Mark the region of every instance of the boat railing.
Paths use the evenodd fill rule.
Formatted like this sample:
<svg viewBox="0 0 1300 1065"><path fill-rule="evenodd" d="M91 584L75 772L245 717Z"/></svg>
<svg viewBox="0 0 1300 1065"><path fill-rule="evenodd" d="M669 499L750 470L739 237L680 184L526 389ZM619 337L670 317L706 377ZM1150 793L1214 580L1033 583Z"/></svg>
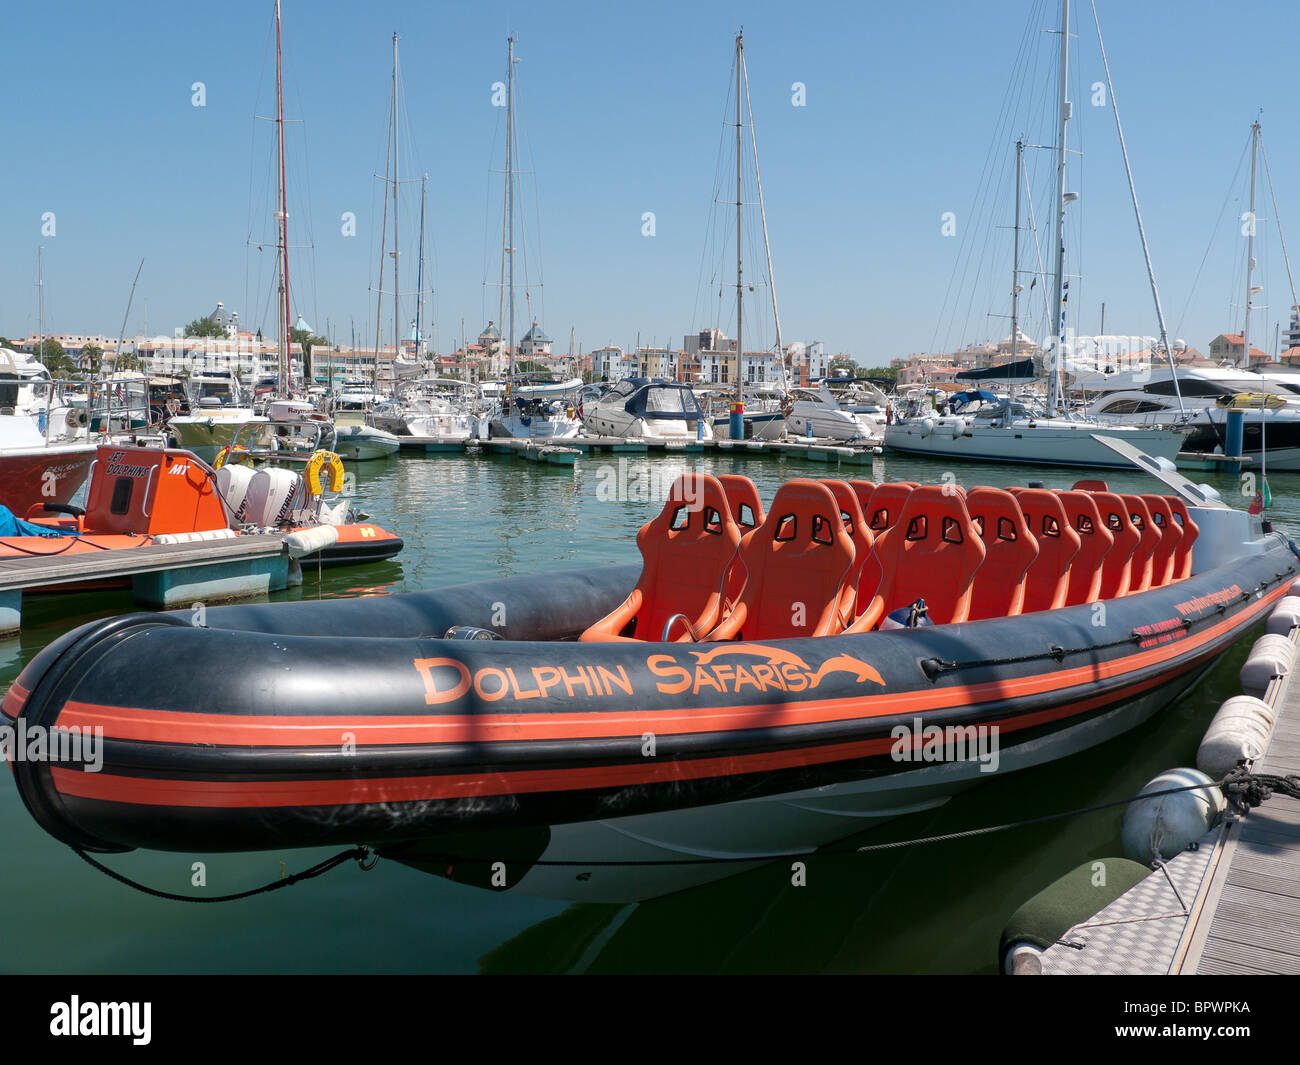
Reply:
<svg viewBox="0 0 1300 1065"><path fill-rule="evenodd" d="M253 422L245 422L236 427L229 446L230 452L241 451L241 456L257 461L292 462L307 462L319 450L333 451L337 446L337 434L333 422L312 420L267 419Z"/></svg>

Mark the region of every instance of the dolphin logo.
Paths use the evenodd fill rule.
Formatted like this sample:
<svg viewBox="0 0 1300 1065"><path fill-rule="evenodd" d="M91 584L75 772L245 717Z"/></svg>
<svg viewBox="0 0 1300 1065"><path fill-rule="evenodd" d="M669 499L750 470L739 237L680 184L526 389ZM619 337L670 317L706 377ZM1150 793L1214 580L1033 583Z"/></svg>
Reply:
<svg viewBox="0 0 1300 1065"><path fill-rule="evenodd" d="M816 688L823 678L833 672L845 671L853 674L855 680L861 683L869 680L884 687L886 682L875 668L847 654L841 654L826 660L810 679L809 688Z"/></svg>
<svg viewBox="0 0 1300 1065"><path fill-rule="evenodd" d="M783 649L753 644L726 645L707 652L690 651L698 660L697 665L706 665L720 657L739 654L765 658L772 664L789 664L803 670L811 669L803 658Z"/></svg>

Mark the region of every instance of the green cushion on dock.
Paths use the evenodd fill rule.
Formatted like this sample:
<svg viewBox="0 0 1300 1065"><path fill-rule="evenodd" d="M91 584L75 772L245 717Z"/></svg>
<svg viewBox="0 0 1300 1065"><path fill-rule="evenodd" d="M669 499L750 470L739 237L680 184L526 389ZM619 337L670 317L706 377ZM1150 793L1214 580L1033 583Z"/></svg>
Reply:
<svg viewBox="0 0 1300 1065"><path fill-rule="evenodd" d="M999 947L999 958L1004 957L1009 945L1018 942L1027 942L1045 949L1055 944L1069 928L1090 918L1148 876L1152 871L1140 863L1124 858L1106 858L1084 863L1052 883L1027 901L1012 915L1004 929ZM1094 866L1104 866L1104 885L1094 881L1102 870Z"/></svg>

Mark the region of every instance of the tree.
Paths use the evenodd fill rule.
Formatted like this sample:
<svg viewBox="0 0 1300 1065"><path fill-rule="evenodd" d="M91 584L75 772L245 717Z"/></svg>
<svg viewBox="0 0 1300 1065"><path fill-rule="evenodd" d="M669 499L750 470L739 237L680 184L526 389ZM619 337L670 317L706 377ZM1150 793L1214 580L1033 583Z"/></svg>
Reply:
<svg viewBox="0 0 1300 1065"><path fill-rule="evenodd" d="M34 351L37 357L55 379L66 379L72 376L77 368L60 343L52 338L45 338L42 344L38 344Z"/></svg>
<svg viewBox="0 0 1300 1065"><path fill-rule="evenodd" d="M140 360L137 354L133 352L123 352L118 357L116 361L116 371L139 371L142 369Z"/></svg>
<svg viewBox="0 0 1300 1065"><path fill-rule="evenodd" d="M207 317L202 317L192 321L185 326L184 335L188 337L214 337L225 338L227 335L225 327Z"/></svg>
<svg viewBox="0 0 1300 1065"><path fill-rule="evenodd" d="M309 330L290 328L290 343L299 343L302 354L304 380L312 381L312 372L311 353L314 345L329 346L328 338L313 335Z"/></svg>
<svg viewBox="0 0 1300 1065"><path fill-rule="evenodd" d="M828 372L832 375L839 373L849 376L856 376L858 368L856 363L849 356L840 355L832 359L828 367Z"/></svg>
<svg viewBox="0 0 1300 1065"><path fill-rule="evenodd" d="M81 350L80 359L81 369L96 373L100 371L102 363L103 351L97 344L87 344Z"/></svg>
<svg viewBox="0 0 1300 1065"><path fill-rule="evenodd" d="M878 379L887 379L892 382L896 383L898 375L898 369L894 367L879 367L868 369L860 369L857 376Z"/></svg>

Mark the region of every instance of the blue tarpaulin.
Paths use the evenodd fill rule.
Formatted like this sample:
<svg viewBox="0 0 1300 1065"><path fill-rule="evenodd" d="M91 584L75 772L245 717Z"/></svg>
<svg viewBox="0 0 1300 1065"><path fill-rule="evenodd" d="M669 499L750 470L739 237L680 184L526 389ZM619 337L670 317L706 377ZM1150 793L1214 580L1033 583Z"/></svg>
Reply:
<svg viewBox="0 0 1300 1065"><path fill-rule="evenodd" d="M0 504L0 536L6 537L37 536L73 536L78 535L76 529L59 529L37 524L18 518L6 507Z"/></svg>

